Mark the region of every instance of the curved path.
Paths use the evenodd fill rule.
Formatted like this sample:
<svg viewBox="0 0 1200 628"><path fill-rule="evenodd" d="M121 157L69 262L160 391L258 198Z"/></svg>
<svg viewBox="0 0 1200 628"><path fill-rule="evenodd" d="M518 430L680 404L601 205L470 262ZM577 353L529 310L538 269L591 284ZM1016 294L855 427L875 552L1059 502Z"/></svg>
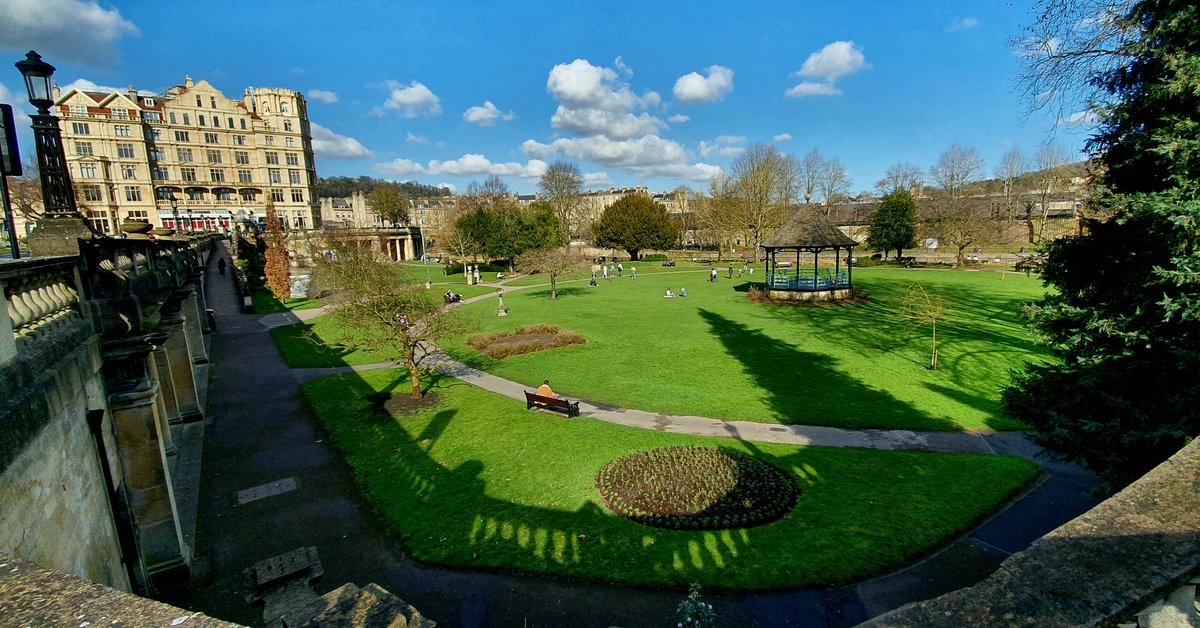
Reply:
<svg viewBox="0 0 1200 628"><path fill-rule="evenodd" d="M264 317L242 314L231 281L212 270L207 288L208 306L216 310L217 328L212 337L212 356L199 495L195 577L187 588L162 596L177 605L246 624L261 624L263 611L244 600L243 571L259 561L305 545L317 547L325 571L319 594L351 581L361 586L373 581L396 593L443 626L553 626L672 625L681 593L447 569L420 564L406 555L402 543L375 516L346 465L300 392L298 379L324 375L316 369L299 373L285 366L266 328L318 316L319 310ZM1078 468L1039 460L1047 472L1043 481L1001 513L931 557L905 570L853 585L746 594L704 595L714 605L723 626L849 626L910 601L925 599L977 582L995 570L1001 560L1094 504L1084 493L1095 480ZM1038 451L1019 434L970 435L997 453L1034 458ZM296 489L242 504L238 492L290 478L294 478ZM733 438L743 424L696 418L703 429L716 429ZM668 417L663 429L689 430L687 417ZM615 411L608 417L619 422L637 418L630 411ZM804 431L789 438L823 438L818 432ZM863 434L847 433L845 439L866 438ZM780 438L780 432L768 431L767 437Z"/></svg>

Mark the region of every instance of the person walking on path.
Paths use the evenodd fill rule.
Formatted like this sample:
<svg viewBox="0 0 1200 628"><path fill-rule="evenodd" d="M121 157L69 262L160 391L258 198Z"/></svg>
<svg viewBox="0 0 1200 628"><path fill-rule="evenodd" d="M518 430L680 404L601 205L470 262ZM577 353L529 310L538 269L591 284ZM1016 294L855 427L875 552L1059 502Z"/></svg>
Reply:
<svg viewBox="0 0 1200 628"><path fill-rule="evenodd" d="M733 277L733 267L731 263L728 267L727 274L728 279L732 279Z"/></svg>
<svg viewBox="0 0 1200 628"><path fill-rule="evenodd" d="M608 279L609 275L608 266L606 265L602 265L602 269L603 277L604 279Z"/></svg>
<svg viewBox="0 0 1200 628"><path fill-rule="evenodd" d="M717 271L714 267L710 271L710 277L709 281L712 282L716 282L717 280Z"/></svg>
<svg viewBox="0 0 1200 628"><path fill-rule="evenodd" d="M637 271L636 266L631 266L631 278L635 280L636 280L637 276Z"/></svg>
<svg viewBox="0 0 1200 628"><path fill-rule="evenodd" d="M226 262L224 257L220 257L218 261L217 266L220 275L224 275L226 268Z"/></svg>
<svg viewBox="0 0 1200 628"><path fill-rule="evenodd" d="M623 275L623 266L620 262L617 265L617 275L620 279Z"/></svg>

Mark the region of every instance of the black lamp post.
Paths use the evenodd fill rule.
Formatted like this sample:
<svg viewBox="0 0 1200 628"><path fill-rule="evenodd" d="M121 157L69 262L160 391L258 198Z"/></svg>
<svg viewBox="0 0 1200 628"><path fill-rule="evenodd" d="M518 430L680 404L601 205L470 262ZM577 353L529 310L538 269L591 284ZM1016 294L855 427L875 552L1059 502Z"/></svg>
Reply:
<svg viewBox="0 0 1200 628"><path fill-rule="evenodd" d="M179 221L178 202L178 198L172 193L169 198L169 202L172 210L173 220L173 225L176 233L181 233Z"/></svg>
<svg viewBox="0 0 1200 628"><path fill-rule="evenodd" d="M51 77L55 71L54 66L44 62L36 52L29 50L24 61L16 62L15 66L22 74L26 84L29 101L38 111L38 115L31 115L45 212L47 218L73 218L79 215L66 161L58 119L49 112L53 105Z"/></svg>

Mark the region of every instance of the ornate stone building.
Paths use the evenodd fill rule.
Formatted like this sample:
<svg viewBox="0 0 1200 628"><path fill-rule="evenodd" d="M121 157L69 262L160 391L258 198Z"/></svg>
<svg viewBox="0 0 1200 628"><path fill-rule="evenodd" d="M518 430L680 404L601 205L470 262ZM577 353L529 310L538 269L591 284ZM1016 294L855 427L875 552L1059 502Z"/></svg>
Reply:
<svg viewBox="0 0 1200 628"><path fill-rule="evenodd" d="M306 101L298 91L275 88L246 88L241 100L231 99L205 81L194 82L191 78L155 97L139 93L131 86L127 92L95 92L73 89L57 96L53 113L59 116L67 158L79 205L99 231L116 233L123 218L144 218L158 226L175 227L176 216L169 199L175 196L180 226L197 230L229 228L235 218L263 221L268 202L273 203L279 216L292 228L308 229L321 226L315 191L316 175Z"/></svg>

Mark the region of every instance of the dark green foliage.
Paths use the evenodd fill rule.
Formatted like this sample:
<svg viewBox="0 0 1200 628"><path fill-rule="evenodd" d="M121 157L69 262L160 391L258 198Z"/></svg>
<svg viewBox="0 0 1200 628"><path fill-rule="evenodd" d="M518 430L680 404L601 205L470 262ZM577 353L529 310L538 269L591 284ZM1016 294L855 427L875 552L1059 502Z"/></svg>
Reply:
<svg viewBox="0 0 1200 628"><path fill-rule="evenodd" d="M682 530L710 530L751 527L778 520L790 512L797 502L800 492L795 482L773 466L742 453L718 448L677 446L639 452L610 461L601 468L596 477L596 487L608 508L619 515L649 526Z"/></svg>
<svg viewBox="0 0 1200 628"><path fill-rule="evenodd" d="M874 250L886 252L895 249L897 260L901 257L903 249L916 246L916 232L917 210L915 201L908 190L895 190L883 197L880 203L872 212L868 229L867 247Z"/></svg>
<svg viewBox="0 0 1200 628"><path fill-rule="evenodd" d="M546 203L535 203L525 208L520 208L510 203L502 203L487 209L480 207L461 216L456 223L456 228L469 239L475 241L488 259L513 261L521 253L539 248L559 246L566 243L559 220L552 209Z"/></svg>
<svg viewBox="0 0 1200 628"><path fill-rule="evenodd" d="M1026 310L1034 328L1061 358L1061 363L1034 365L1016 377L1002 399L1007 413L1034 426L1034 439L1062 458L1087 463L1111 488L1119 488L1146 472L1200 433L1200 326L1200 255L1196 247L1200 217L1197 125L1200 121L1200 12L1191 1L1139 1L1125 18L1138 32L1121 51L1127 63L1094 79L1114 97L1112 106L1102 111L1102 129L1089 145L1107 170L1104 184L1117 195L1100 196L1099 203L1115 216L1107 222L1088 221L1086 235L1050 243L1045 251L1043 278L1057 292Z"/></svg>
<svg viewBox="0 0 1200 628"><path fill-rule="evenodd" d="M342 198L351 196L355 192L360 192L368 196L377 186L384 185L393 187L402 196L413 198L447 196L451 194L450 189L431 186L409 181L398 183L366 176L354 177L336 176L327 178L319 178L315 186L319 197L332 198Z"/></svg>
<svg viewBox="0 0 1200 628"><path fill-rule="evenodd" d="M679 237L679 224L670 219L664 206L641 194L629 194L619 199L603 211L599 219L593 226L593 233L597 247L622 249L629 253L631 260L637 261L639 251L649 249L666 249L676 244Z"/></svg>

